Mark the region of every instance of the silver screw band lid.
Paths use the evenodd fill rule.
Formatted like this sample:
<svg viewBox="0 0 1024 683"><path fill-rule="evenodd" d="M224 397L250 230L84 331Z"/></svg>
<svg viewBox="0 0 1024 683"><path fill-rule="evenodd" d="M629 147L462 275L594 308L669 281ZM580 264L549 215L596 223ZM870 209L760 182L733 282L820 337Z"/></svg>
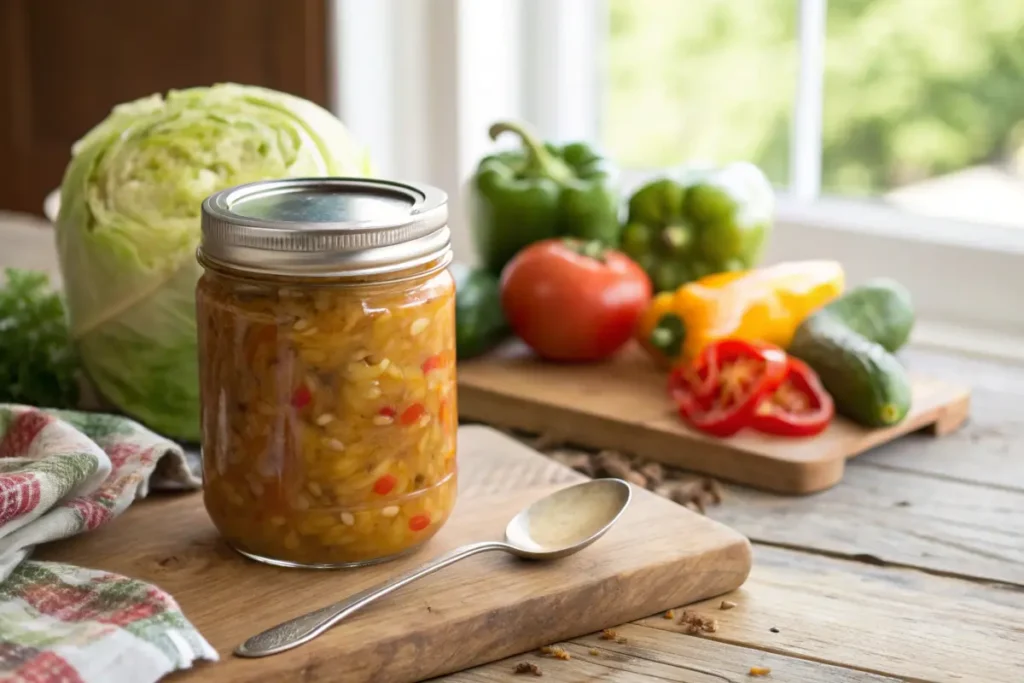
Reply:
<svg viewBox="0 0 1024 683"><path fill-rule="evenodd" d="M265 274L335 277L359 277L400 271L447 257L451 250L446 193L427 185L361 178L298 178L254 182L220 191L208 197L202 204L202 238L198 253L200 261L208 260L241 270Z"/></svg>

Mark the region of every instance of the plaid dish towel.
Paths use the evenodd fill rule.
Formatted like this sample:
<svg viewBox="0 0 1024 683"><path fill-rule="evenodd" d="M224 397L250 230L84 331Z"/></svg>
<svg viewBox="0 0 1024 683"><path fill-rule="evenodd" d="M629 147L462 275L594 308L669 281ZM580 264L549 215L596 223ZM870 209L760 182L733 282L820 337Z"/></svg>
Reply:
<svg viewBox="0 0 1024 683"><path fill-rule="evenodd" d="M0 680L30 683L149 683L177 669L187 669L198 659L217 660L216 652L186 619L173 598L156 587L123 576L69 565L26 559L36 545L94 529L119 514L161 481L177 487L199 488L200 482L191 472L181 448L128 419L110 415L40 409L0 403Z"/></svg>

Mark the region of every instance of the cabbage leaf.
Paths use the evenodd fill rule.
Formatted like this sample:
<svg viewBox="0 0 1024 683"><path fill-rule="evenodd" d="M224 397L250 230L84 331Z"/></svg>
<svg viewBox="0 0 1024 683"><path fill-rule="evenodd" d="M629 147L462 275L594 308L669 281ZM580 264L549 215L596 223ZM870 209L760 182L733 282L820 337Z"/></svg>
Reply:
<svg viewBox="0 0 1024 683"><path fill-rule="evenodd" d="M155 430L173 438L195 442L199 437L199 403L194 290L201 270L194 255L200 239L201 200L224 188L262 179L321 176L366 176L372 173L369 157L338 119L319 106L295 96L252 86L222 84L155 95L117 106L110 115L76 143L62 183L57 242L72 335L88 377L107 401Z"/></svg>

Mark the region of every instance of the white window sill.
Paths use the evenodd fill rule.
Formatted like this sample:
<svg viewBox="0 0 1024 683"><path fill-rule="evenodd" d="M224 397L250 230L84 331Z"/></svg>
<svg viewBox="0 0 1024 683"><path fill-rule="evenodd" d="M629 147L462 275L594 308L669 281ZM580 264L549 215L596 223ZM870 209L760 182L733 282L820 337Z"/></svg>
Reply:
<svg viewBox="0 0 1024 683"><path fill-rule="evenodd" d="M1017 302L1017 292L1024 291L1024 228L974 225L917 216L884 207L875 207L857 202L824 201L802 206L783 200L778 205L776 227L766 260L833 258L842 262L852 285L872 277L889 276L905 284L913 295L918 322L914 338L918 344L1024 361L1024 307Z"/></svg>
<svg viewBox="0 0 1024 683"><path fill-rule="evenodd" d="M1024 215L1019 226L974 223L912 213L879 202L825 197L811 202L800 202L781 195L777 203L777 219L789 225L845 232L854 232L864 236L895 239L918 244L939 244L987 252L1012 252L1024 255Z"/></svg>
<svg viewBox="0 0 1024 683"><path fill-rule="evenodd" d="M996 332L977 327L972 328L924 320L918 320L911 336L910 345L917 348L923 348L955 353L966 356L1024 364L1024 337Z"/></svg>

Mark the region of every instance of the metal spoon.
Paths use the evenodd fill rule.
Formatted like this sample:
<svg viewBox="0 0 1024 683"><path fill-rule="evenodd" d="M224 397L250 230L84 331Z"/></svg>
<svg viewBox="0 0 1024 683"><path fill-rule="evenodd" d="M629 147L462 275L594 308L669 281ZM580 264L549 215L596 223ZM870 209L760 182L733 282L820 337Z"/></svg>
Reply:
<svg viewBox="0 0 1024 683"><path fill-rule="evenodd" d="M527 560L550 560L569 556L590 545L607 532L626 508L631 498L630 486L621 479L597 479L559 490L531 504L512 519L505 530L505 542L481 542L460 547L420 567L342 601L280 624L250 638L236 648L235 654L244 657L262 657L285 651L310 641L356 611L408 584L463 559L485 551L502 550Z"/></svg>

